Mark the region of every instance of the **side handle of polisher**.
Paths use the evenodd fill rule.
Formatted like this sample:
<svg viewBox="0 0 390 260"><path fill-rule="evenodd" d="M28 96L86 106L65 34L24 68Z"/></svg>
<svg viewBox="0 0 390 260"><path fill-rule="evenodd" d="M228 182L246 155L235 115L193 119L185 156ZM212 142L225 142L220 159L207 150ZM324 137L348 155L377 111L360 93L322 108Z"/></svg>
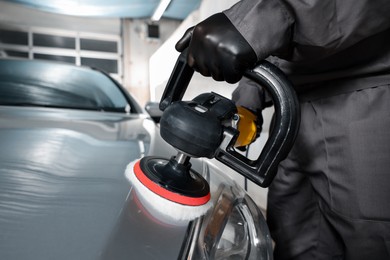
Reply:
<svg viewBox="0 0 390 260"><path fill-rule="evenodd" d="M160 102L159 106L160 110L164 111L172 102L181 100L185 92L194 73L194 71L187 63L187 49L180 53L176 62L173 70L168 81Z"/></svg>
<svg viewBox="0 0 390 260"><path fill-rule="evenodd" d="M215 158L243 175L261 187L268 187L272 181L276 173L278 165L287 155L292 147L299 128L300 120L300 113L298 100L295 92L290 82L280 70L272 64L266 61L261 61L254 69L246 71L244 75L266 89L271 96L274 106L275 111L274 126L264 147L256 160L251 160L237 152L234 148L235 141L233 137L234 133L230 133L228 128L224 135L224 140L216 152Z"/></svg>

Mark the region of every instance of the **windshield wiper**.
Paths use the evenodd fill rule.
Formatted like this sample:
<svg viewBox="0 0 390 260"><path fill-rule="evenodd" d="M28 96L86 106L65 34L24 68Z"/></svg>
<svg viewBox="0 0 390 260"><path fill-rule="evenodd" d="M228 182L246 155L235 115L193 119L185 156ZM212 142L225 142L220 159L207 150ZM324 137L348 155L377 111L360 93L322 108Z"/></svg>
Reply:
<svg viewBox="0 0 390 260"><path fill-rule="evenodd" d="M115 112L126 113L125 107L99 107L99 111L100 110L107 112Z"/></svg>

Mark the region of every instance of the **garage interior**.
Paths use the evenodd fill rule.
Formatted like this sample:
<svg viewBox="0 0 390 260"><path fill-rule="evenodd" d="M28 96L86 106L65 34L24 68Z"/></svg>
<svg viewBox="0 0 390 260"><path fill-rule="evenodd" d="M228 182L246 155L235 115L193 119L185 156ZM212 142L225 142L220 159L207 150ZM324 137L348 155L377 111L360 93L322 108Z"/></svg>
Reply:
<svg viewBox="0 0 390 260"><path fill-rule="evenodd" d="M51 60L75 64L96 67L107 72L127 89L139 102L143 106L150 101L158 102L164 89L178 55L174 45L187 29L214 13L227 8L234 4L235 0L227 1L223 0L161 1L163 5L169 3L161 18L152 17L160 2L156 1L147 1L143 4L130 1L117 1L119 6L115 6L111 9L107 7L112 3L97 0L95 5L90 3L83 5L77 1L73 1L66 4L54 2L11 1L0 1L0 57L6 57ZM236 85L219 82L195 73L184 99L190 99L201 93L213 91L230 98ZM230 172L232 178L245 188L258 205L265 211L267 189L259 187L214 159L215 164L226 172ZM268 137L268 123L273 111L271 107L262 112L265 120L261 136L249 150L249 154L258 154Z"/></svg>
<svg viewBox="0 0 390 260"><path fill-rule="evenodd" d="M345 187L328 180L327 184L320 187L329 187L330 193L323 197L329 196L329 205L315 204L310 205L314 208L305 208L304 201L295 200L294 203L284 203L290 205L290 209L296 208L296 213L291 219L300 220L300 215L302 215L302 222L298 224L303 224L302 226L298 225L296 222L280 221L280 223L271 223L275 216L284 216L286 219L290 218L289 212L277 212L282 214L276 214L273 217L272 214L268 215L268 223L264 226L257 225L258 228L263 228L267 231L267 228L281 223L288 225L293 229L296 227L298 231L296 233L306 234L308 230L318 231L318 236L324 239L324 245L332 248L332 243L341 245L340 252L344 252L349 246L347 242L355 243L363 249L362 252L369 252L370 246L376 247L378 237L381 239L383 230L387 230L389 226L385 214L388 214L385 207L379 211L374 207L382 205L389 198L389 192L382 192L389 189L385 187L387 178L383 173L386 171L386 176L388 176L388 169L380 169L383 164L379 164L384 161L388 162L389 146L387 140L389 140L387 131L384 126L381 131L376 128L379 125L373 120L380 121L383 120L387 125L390 121L389 113L375 114L375 106L381 106L382 104L376 96L370 96L370 91L376 89L378 92L381 88L385 89L390 86L388 83L390 81L389 66L390 49L387 47L390 42L390 19L387 19L386 31L375 31L384 24L379 18L382 15L382 18L389 14L379 15L378 10L373 8L371 11L363 8L359 9L359 5L366 7L369 6L368 0L357 1L356 10L343 10L344 13L337 13L339 7L352 6L354 1L296 1L295 3L298 7L292 11L299 13L297 10L306 10L307 13L303 12L304 21L296 19L288 29L291 31L280 33L287 36L291 42L288 42L289 45L286 52L290 52L285 60L283 56L282 59L288 63L283 68L283 64L275 62L285 72L291 73L292 77L297 76L297 82L305 87L301 89L294 87L299 95L301 104L296 106L302 108L305 103L306 114L302 113L300 115L299 120L305 116L310 118L310 123L307 123L306 128L301 132L302 128L299 130L299 138L297 140L310 139L315 137L319 139L323 137L325 141L316 143L311 146L298 142L294 150L298 155L292 159L296 160L296 163L308 164L302 169L298 166L296 171L301 171L306 174L305 170L310 167L329 170L327 167L333 167L330 171L336 169L336 173L341 173L334 178L340 180L340 183L353 184L356 180L357 190L348 190L345 187L350 187L347 185ZM137 102L132 103L137 104L138 101L143 109L152 102L156 105L160 101L178 57L179 53L175 50L175 45L187 29L195 25L212 15L233 6L239 0L113 0L113 1L103 1L103 0L66 0L66 1L53 0L0 0L0 61L4 58L4 60L12 59L45 60L81 66L93 67L108 74L123 86L131 94L131 101L133 96ZM127 256L132 254L128 245L120 243L134 242L138 240L138 235L141 237L139 241L145 240L145 248L139 248L142 253L151 257L151 259L159 259L159 256L164 256L164 250L169 249L169 244L177 243L181 256L183 252L189 252L196 247L194 245L200 245L201 248L204 245L194 240L193 244L185 240L190 238L186 232L190 233L188 230L191 230L191 238L195 237L206 229L200 224L193 224L192 219L188 229L179 230L176 226L167 232L164 232L175 225L168 226L173 223L168 223L166 226L164 222L152 222L158 226L162 223L162 228L157 230L156 233L149 233L153 235L144 235L144 231L150 231L152 225L146 224L142 226L145 219L141 214L137 214L142 211L135 207L126 209L126 204L117 212L108 210L99 216L99 220L95 222L90 220L89 217L93 218L105 210L103 207L100 208L99 200L87 213L84 212L85 205L93 204L93 196L86 198L82 203L78 203L79 197L71 195L59 203L64 210L56 212L53 209L52 212L55 217L53 221L49 223L51 228L50 232L45 233L46 236L42 235L43 239L40 240L45 241L43 244L45 248L47 243L48 252L55 254L58 248L59 252L68 252L68 246L51 239L57 235L60 238L58 241L74 242L74 244L70 243L69 248L81 248L81 252L85 252L87 256L94 249L97 256L102 256L100 251L95 250L92 246L94 242L93 240L85 242L86 246L80 245L79 241L87 240L91 237L97 240L102 240L102 244L109 242L107 247L114 252L110 252L105 256L105 259L120 259L111 257L117 253L118 255ZM11 173L8 176L8 172L3 175L6 177L2 187L7 187L8 184L12 184L8 187L15 187L12 191L23 198L18 201L19 198L13 201L12 194L7 189L3 189L2 193L0 192L0 197L6 202L0 205L0 211L7 214L0 215L0 224L7 228L8 225L11 227L9 230L5 229L3 236L0 235L0 241L10 241L10 243L3 247L3 253L18 253L18 246L26 247L21 250L24 255L28 255L30 252L39 251L41 254L37 259L41 259L40 256L44 256L42 259L53 259L50 255L45 255L46 248L43 250L34 247L35 244L39 244L39 238L37 238L37 243L30 243L34 236L40 233L42 228L39 227L45 227L44 218L41 218L41 208L38 205L35 208L33 203L24 208L23 201L44 202L42 207L44 211L45 203L50 202L50 194L56 194L57 191L54 188L51 191L51 180L43 183L47 184L48 196L37 197L31 196L35 194L24 192L22 188L25 184L21 177L20 184L15 176L15 182ZM117 136L113 134L113 139L117 138L120 141L131 143L132 141L124 139L130 136L135 139L140 138L134 142L136 149L126 149L132 152L138 148L142 159L146 155L145 151L153 151L151 142L156 140L146 126L141 124L134 127L130 124L125 126L116 127L123 122L118 118L106 120L109 122L104 127L97 126L98 124L90 124L87 122L89 118L84 122L88 129L107 128L108 131L115 132L110 130L117 128L121 133ZM262 220L266 220L267 212L267 195L268 195L268 188L262 188L247 178L236 172L231 168L215 159L205 160L225 175L231 176L236 189L238 187L237 184L247 192L240 192L246 196L247 193L256 204L252 209L255 208L257 212L262 212L264 217L260 214ZM231 99L233 92L239 84L230 84L223 81L221 83L214 80L211 77L205 77L196 72L192 78L188 90L185 93L183 100L190 100L202 93L215 92L229 99ZM248 147L247 150L241 151L240 149L233 148L234 151L239 150L247 157L256 159L266 146L268 139L272 140L273 135L269 135L270 129L273 130L278 127L271 127L273 120L279 116L274 117L274 107L268 107L262 111L263 121L261 133L255 142ZM329 211L331 216L343 218L351 223L356 223L356 226L345 225L352 235L348 237L350 241L341 241L344 237L327 237L327 227L333 230L331 219L321 218L318 222L321 222L320 224L313 222L318 220L316 219L312 222L303 219L307 215L316 214L317 211L323 213ZM356 211L362 215L362 219L355 218L346 214L345 212L354 211L354 205L348 205L345 201L338 202L333 198L332 189L342 191L339 193L348 198L346 195L351 194L356 195L356 198L362 197L362 203L357 206ZM16 120L13 126L12 121L13 112L3 115L2 127L7 130L1 137L3 141L5 140L9 145L1 153L4 158L10 147L13 147L13 140L8 141L8 134L16 130L25 131L18 129L18 124L24 125ZM349 179L343 175L341 164L344 166L355 163L365 170L362 170L364 176L370 174L370 182L362 182L360 184L358 179ZM215 230L212 228L207 229L210 233L205 232L204 234L210 235L213 231L218 232L218 228L228 226L232 223L245 226L247 223L244 223L238 218L236 223L234 217L240 214L243 215L240 210L239 214L233 210L226 210L224 214L227 212L233 216L231 219L229 214L229 219L219 226L213 223L206 227L216 227ZM355 99L355 92L366 97L359 99L361 96L357 96L354 102L361 102L362 111L368 111L366 114L363 112L363 119L356 117L356 122L352 122L354 119L355 110L359 110L356 107L348 107L342 99ZM31 206L38 214L31 217L35 222L31 225L27 222L26 226L20 225L12 219L14 215L21 218L27 217ZM359 225L370 225L376 222L380 223L376 226L378 232L371 232L367 229L367 236L360 237L351 231L359 231L359 229L366 231L364 228L360 228ZM333 10L326 12L327 10L323 12L324 18L321 13L320 17L311 17L310 12L316 9L311 7L316 6L318 12L318 6L326 6L335 5ZM316 154L310 154L312 148L314 152L325 153L323 164L311 165L312 161L307 159L316 156ZM64 212L70 215L75 212L78 213L75 209L73 213L72 205L83 214L74 214L76 216L72 221L74 231L69 231L66 222L68 216ZM144 114L146 110L138 109L137 105L137 116L138 116L152 125L153 129L158 129L159 125L151 121L150 118ZM96 183L91 183L105 192L98 193L104 197L106 191L108 195L110 191L100 184L99 181L110 183L110 179L98 176L96 178L100 178ZM325 112L326 106L332 107L332 96L340 97L339 110L332 110L327 114ZM35 153L35 160L40 161L40 157L46 157L45 151L34 150L34 147L31 148L31 154ZM307 25L311 34L308 36L298 31L297 27L302 23L302 25ZM32 107L37 108L34 104L20 104L27 111L26 117L20 120L28 121L30 115L28 110ZM282 232L276 234L285 237L287 242L299 243L293 237L296 234L290 233L290 237ZM324 88L320 92L327 97L324 100L310 91L319 86ZM319 199L320 202L322 198L314 192L309 194L301 191L308 200ZM359 19L366 14L354 14L360 10L363 12L367 11L375 18L360 21ZM316 240L310 237L303 237L301 245L311 246ZM386 251L390 255L390 236L388 236L384 240L383 252ZM343 89L343 84L366 84L368 85L363 87L357 86L351 93L352 89ZM74 241L72 235L79 232L79 228L85 225L90 231L80 232L79 240L76 239ZM7 166L16 172L20 171L19 166L12 161L10 163L6 161ZM300 244L292 244L287 246L298 252L299 250L305 250ZM337 161L340 160L340 165L336 164L329 166L328 161L332 154ZM317 24L311 24L309 20L322 20L320 23L325 24L321 31ZM327 176L323 171L316 172L317 175L313 177L326 180ZM331 27L336 27L343 22L347 29L343 28L334 33ZM389 111L390 102L382 100L383 103L382 111ZM26 185L33 190L44 190L46 186L44 188L35 185L33 181L31 185ZM111 225L110 233L98 229L101 226L104 227L104 224ZM278 246L276 246L284 243L270 243L269 248L278 252ZM289 6L294 1L285 1L287 8L284 5L279 3L287 14ZM378 1L376 5L382 5L388 8L383 8L383 12L389 10L390 4ZM226 229L227 237L233 237L239 232ZM77 259L77 251L69 250L70 259ZM332 259L345 259L343 253L333 252L336 256ZM127 108L124 114L127 116L134 112L130 109L130 105L122 106ZM134 128L147 129L141 133L130 133ZM11 241L18 241L19 238L13 233L15 229L22 239L19 245ZM83 150L80 150L76 156L73 157L82 161ZM351 39L350 45L343 46L344 43L337 42L344 37L347 43ZM28 226L33 232L25 233L32 236L24 237L24 231ZM272 212L272 196L270 196L270 203L268 204L268 213ZM105 232L111 236L104 236L100 237L93 234L101 231L102 234ZM100 158L104 158L106 151L102 149L98 152ZM27 126L28 129L36 130L40 127L39 122L33 127ZM291 202L296 199L294 191L291 193L290 200L285 200ZM362 29L351 27L355 26L353 19L361 22L357 27L361 27ZM80 185L80 195L89 190ZM126 221L133 220L137 224L133 226L127 225ZM66 165L72 174L72 167L77 168L72 163ZM111 214L114 221L111 223L105 213ZM306 183L310 189L317 189L312 183ZM327 14L336 20L331 20L328 24L326 17ZM294 184L294 179L286 179L285 183ZM19 160L18 163L27 165L30 161ZM331 207L339 203L340 212ZM371 217L369 213L372 205L374 214L379 214ZM210 251L214 250L212 247L217 247L218 244L210 243ZM103 199L102 203L109 205L107 208L110 209L110 202ZM331 128L326 124L332 123L339 128ZM333 147L334 150L328 149L330 143L338 145ZM310 63L310 55L316 56L318 54L318 57L313 58L313 63ZM373 39L386 39L379 44ZM340 92L331 92L342 85ZM102 107L95 109L97 112L105 111ZM120 171L120 176L124 179L128 177ZM298 56L297 60L289 60L289 57ZM256 9L254 17L260 17L257 12L260 8ZM279 53L272 55L272 58L279 58ZM122 196L127 202L129 197L134 195ZM326 251L328 247L320 248L321 246L319 242L318 248ZM21 150L26 153L26 157L30 156L22 146ZM70 117L69 122L62 123L62 127L74 119ZM50 130L61 127L56 126L54 120L53 127ZM356 144L356 146L347 146L348 142ZM178 148L176 157L183 151ZM291 169L286 170L288 177L294 175L287 171ZM271 240L276 238L267 235L267 239ZM254 235L254 244L257 244L258 240ZM251 245L248 245L245 249L251 251ZM181 155L191 157L189 154L184 152ZM383 184L378 185L380 179L383 178ZM233 245L242 243L237 239ZM111 174L113 167L110 170L103 172ZM61 171L57 180L62 180ZM137 189L132 186L129 193ZM367 217L363 209L368 208ZM316 86L317 81L325 84ZM366 155L372 151L372 158ZM41 139L45 140L41 143L46 143L46 136ZM39 168L34 164L31 169ZM45 103L42 107L46 108L54 108L49 106L45 107ZM94 163L85 163L97 167ZM158 244L158 248L149 245ZM331 36L335 37L330 40L326 38ZM310 211L315 208L317 210L315 213ZM24 93L18 89L14 92ZM306 155L301 153L301 151L307 151ZM262 26L257 26L260 23L256 23L256 29ZM324 34L315 38L316 34ZM307 127L309 124L313 125L313 128ZM25 147L29 146L28 142L25 142ZM324 56L321 56L321 51L324 51ZM289 65L296 63L297 67ZM382 85L382 80L388 82ZM13 106L8 104L1 104L5 106ZM203 156L193 156L196 159ZM71 181L74 176L68 176ZM367 193L372 196L362 196ZM122 221L122 226L116 224ZM329 42L324 43L321 41L329 40ZM57 178L52 181L55 185ZM259 53L255 53L259 60ZM275 94L271 100L275 101ZM153 134L160 132L153 130ZM101 164L110 165L102 161ZM118 206L122 202L117 200ZM248 238L253 234L246 234ZM242 202L244 197L239 197ZM305 55L309 57L307 62ZM375 86L368 86L370 84L375 84ZM221 123L221 127L227 127ZM177 148L173 145L169 148ZM168 156L176 156L170 153ZM52 204L48 203L48 209ZM356 256L358 252L352 252ZM125 91L120 90L122 95ZM235 201L234 207L238 206ZM236 112L231 114L237 116ZM101 144L100 140L95 142ZM69 256L65 254L60 257ZM345 29L346 32L342 32L342 29ZM0 68L7 68L7 65ZM347 94L353 93L350 97ZM218 259L225 259L223 256ZM223 42L218 40L213 42ZM333 117L338 117L336 121ZM115 149L119 153L120 149ZM381 153L382 148L385 153ZM209 170L204 174L209 174ZM42 173L38 171L38 176ZM134 199L136 205L138 201ZM132 237L129 235L133 231ZM365 33L370 34L366 37ZM87 140L86 143L93 141ZM159 239L164 240L160 243ZM83 84L74 84L78 86ZM307 90L309 94L305 95ZM228 125L236 127L237 125ZM62 160L62 154L59 155ZM70 198L74 200L65 200ZM133 246L137 247L135 242ZM181 258L181 259L190 259L190 258ZM257 38L253 37L256 42ZM161 149L164 153L166 150ZM268 26L265 30L269 30ZM280 74L284 76L284 72ZM349 120L353 123L349 124ZM360 136L362 132L365 134ZM124 153L124 157L128 155ZM70 184L77 187L73 183ZM8 220L7 217L12 216ZM59 233L56 228L61 231ZM307 252L302 253L303 256ZM241 259L241 258L233 258L233 259ZM271 35L270 40L274 35ZM304 60L299 60L300 57ZM324 65L324 70L321 66ZM318 104L313 104L318 101ZM97 122L101 119L96 119ZM337 172L340 167L340 172ZM272 194L273 189L269 194ZM89 223L91 228L88 228ZM217 234L222 237L222 234ZM323 75L325 78L321 79ZM303 81L299 82L301 78ZM110 80L112 84L114 81ZM67 108L59 106L60 108ZM64 132L68 131L66 128ZM94 160L94 162L101 160ZM303 227L301 231L299 228ZM372 237L368 236L374 234ZM2 246L0 242L0 249ZM70 194L72 191L69 189ZM354 30L356 30L356 36Z"/></svg>

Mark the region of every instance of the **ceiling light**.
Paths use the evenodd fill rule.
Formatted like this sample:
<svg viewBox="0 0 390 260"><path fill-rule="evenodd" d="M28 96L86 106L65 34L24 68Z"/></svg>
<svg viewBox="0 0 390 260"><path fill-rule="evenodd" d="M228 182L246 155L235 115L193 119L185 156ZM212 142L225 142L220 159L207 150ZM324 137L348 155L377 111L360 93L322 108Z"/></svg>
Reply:
<svg viewBox="0 0 390 260"><path fill-rule="evenodd" d="M151 18L152 21L159 21L165 11L169 5L171 1L172 0L161 0L158 6L154 12Z"/></svg>

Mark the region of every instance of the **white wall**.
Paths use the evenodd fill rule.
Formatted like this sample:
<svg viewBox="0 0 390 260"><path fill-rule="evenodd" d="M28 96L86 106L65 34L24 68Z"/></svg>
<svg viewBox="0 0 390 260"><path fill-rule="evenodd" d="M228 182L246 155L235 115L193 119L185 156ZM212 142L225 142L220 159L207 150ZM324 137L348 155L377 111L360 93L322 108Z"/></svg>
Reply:
<svg viewBox="0 0 390 260"><path fill-rule="evenodd" d="M153 53L157 51L163 43L165 41L169 38L173 31L180 25L180 21L170 20L161 20L159 23L159 27L160 37L157 39L151 39L147 37L147 26L148 20L141 20L125 19L123 25L123 36L124 58L125 77L124 82L125 87L134 95L143 106L150 99L149 88L150 83L149 60ZM163 60L157 65L164 66L164 61Z"/></svg>

